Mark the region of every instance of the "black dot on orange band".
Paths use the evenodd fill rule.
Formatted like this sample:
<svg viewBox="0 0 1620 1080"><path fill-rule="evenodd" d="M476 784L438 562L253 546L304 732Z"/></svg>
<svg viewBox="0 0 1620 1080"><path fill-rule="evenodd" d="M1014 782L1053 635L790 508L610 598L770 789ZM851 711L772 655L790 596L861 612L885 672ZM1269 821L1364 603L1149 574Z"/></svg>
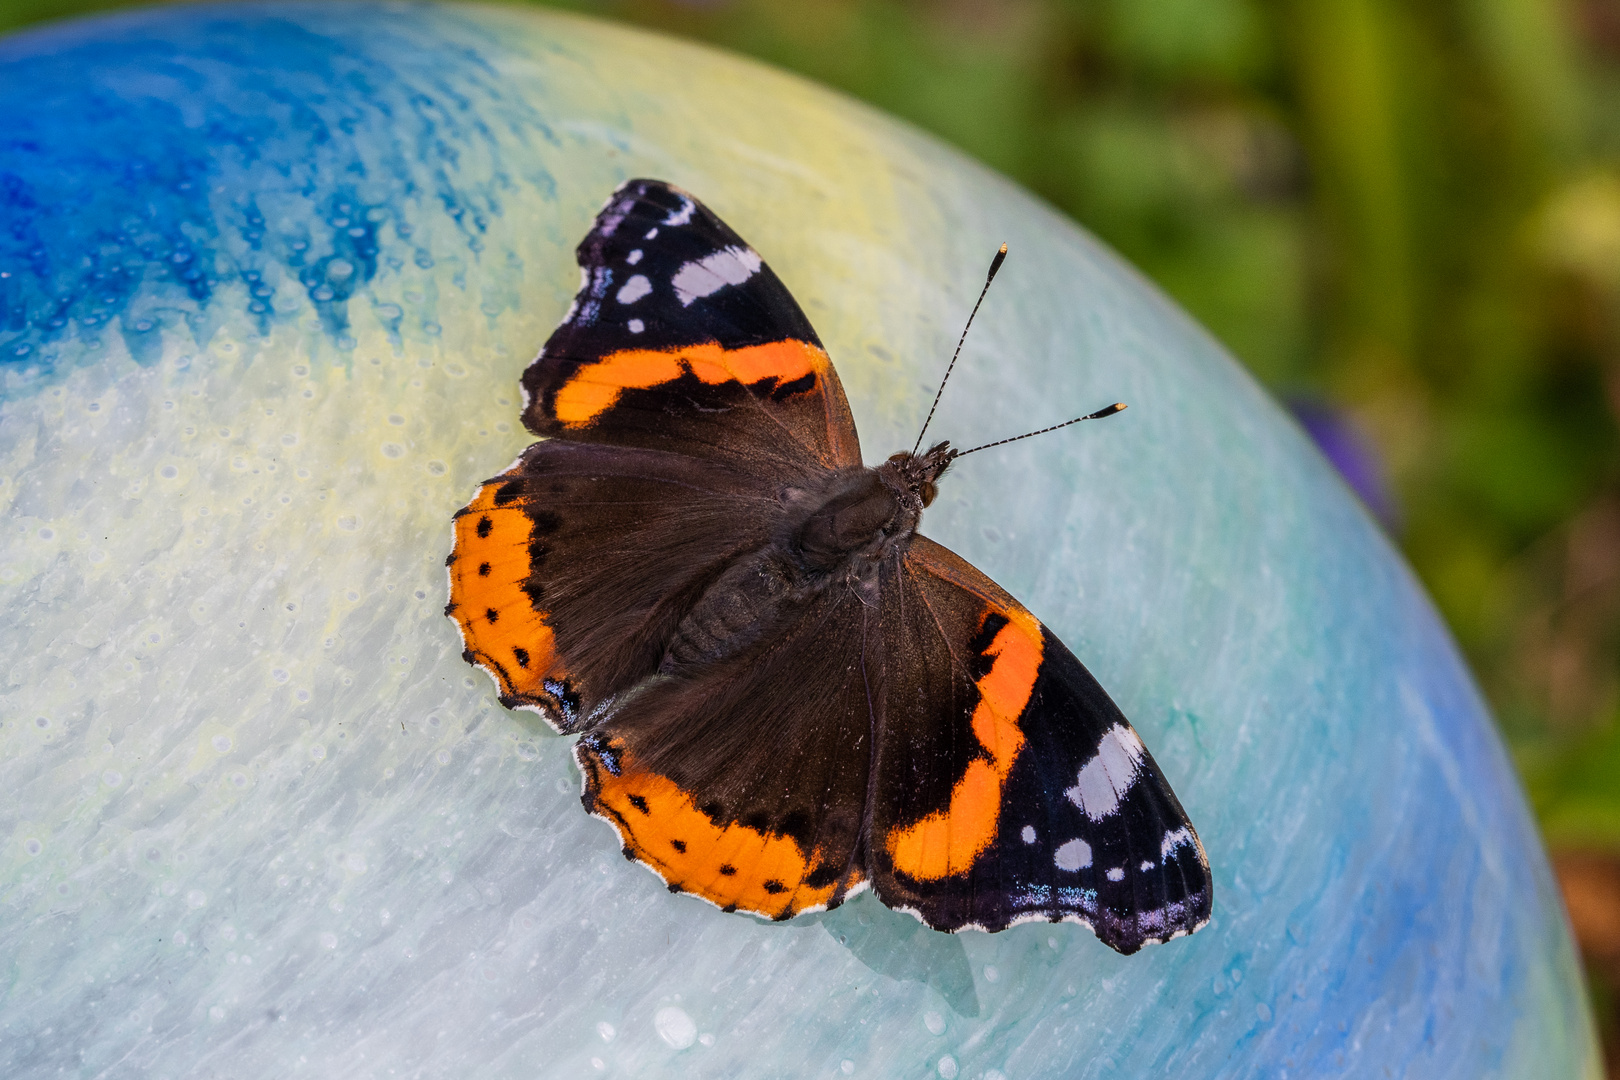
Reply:
<svg viewBox="0 0 1620 1080"><path fill-rule="evenodd" d="M529 654L525 649L518 647L513 650L514 656L520 668L527 668L530 659Z"/></svg>
<svg viewBox="0 0 1620 1080"><path fill-rule="evenodd" d="M649 806L646 800L643 796L636 794L632 794L628 796L628 800L633 807L644 814L650 814Z"/></svg>
<svg viewBox="0 0 1620 1080"><path fill-rule="evenodd" d="M486 618L490 623L494 623L498 621L499 614L497 610L492 608L486 609Z"/></svg>
<svg viewBox="0 0 1620 1080"><path fill-rule="evenodd" d="M668 891L672 893L679 893L683 891L680 885L672 882L668 884Z"/></svg>
<svg viewBox="0 0 1620 1080"><path fill-rule="evenodd" d="M478 572L479 576L488 576L491 570L491 566L489 562L484 562L479 565Z"/></svg>
<svg viewBox="0 0 1620 1080"><path fill-rule="evenodd" d="M733 913L737 911L737 903L731 903L724 906L721 910L725 913Z"/></svg>
<svg viewBox="0 0 1620 1080"><path fill-rule="evenodd" d="M493 526L491 518L486 515L480 518L476 531L479 538L486 538L490 535Z"/></svg>
<svg viewBox="0 0 1620 1080"><path fill-rule="evenodd" d="M687 848L685 841L678 839L671 839L671 845L677 852L684 853L686 852Z"/></svg>
<svg viewBox="0 0 1620 1080"><path fill-rule="evenodd" d="M719 869L719 873L724 876L734 876L737 872L735 867L729 864L723 864Z"/></svg>
<svg viewBox="0 0 1620 1080"><path fill-rule="evenodd" d="M763 883L763 887L768 893L777 894L787 891L782 882L772 879Z"/></svg>

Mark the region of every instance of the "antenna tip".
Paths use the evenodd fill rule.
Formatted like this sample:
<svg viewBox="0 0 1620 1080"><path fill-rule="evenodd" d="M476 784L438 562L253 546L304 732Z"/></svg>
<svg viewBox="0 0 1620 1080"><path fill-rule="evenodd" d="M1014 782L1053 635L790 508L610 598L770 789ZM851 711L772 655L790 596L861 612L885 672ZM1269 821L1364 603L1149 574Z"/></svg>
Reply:
<svg viewBox="0 0 1620 1080"><path fill-rule="evenodd" d="M1007 244L1003 242L998 250L992 261L987 277L987 286L999 270L1006 257L1008 249Z"/></svg>

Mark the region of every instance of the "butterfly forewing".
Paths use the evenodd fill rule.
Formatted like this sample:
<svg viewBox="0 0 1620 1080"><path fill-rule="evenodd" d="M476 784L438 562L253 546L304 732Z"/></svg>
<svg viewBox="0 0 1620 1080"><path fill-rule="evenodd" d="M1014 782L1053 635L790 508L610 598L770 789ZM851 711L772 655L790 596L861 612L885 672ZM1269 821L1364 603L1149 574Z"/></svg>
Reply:
<svg viewBox="0 0 1620 1080"><path fill-rule="evenodd" d="M615 191L577 251L583 284L567 316L523 376L526 425L537 434L573 440L664 448L706 458L740 461L766 475L797 470L808 462L821 469L861 464L854 424L841 384L814 331L787 289L754 250L693 196L655 180L631 180Z"/></svg>
<svg viewBox="0 0 1620 1080"><path fill-rule="evenodd" d="M1106 943L1123 953L1194 930L1208 920L1212 890L1205 854L1184 812L1132 727L1081 663L1021 605L968 563L920 535L884 580L884 656L905 660L886 677L868 850L876 889L885 902L914 911L935 929L1000 929L1022 920L1068 919L1089 924ZM917 666L914 656L949 657L949 672L942 662Z"/></svg>

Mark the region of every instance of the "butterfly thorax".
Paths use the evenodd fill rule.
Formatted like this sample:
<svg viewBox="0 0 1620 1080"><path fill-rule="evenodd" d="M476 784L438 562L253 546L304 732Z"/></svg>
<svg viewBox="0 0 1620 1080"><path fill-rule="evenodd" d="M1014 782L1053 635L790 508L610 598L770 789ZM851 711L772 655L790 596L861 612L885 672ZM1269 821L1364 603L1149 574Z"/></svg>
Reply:
<svg viewBox="0 0 1620 1080"><path fill-rule="evenodd" d="M943 442L922 455L897 453L875 469L859 468L830 473L819 489L790 491L788 498L790 528L784 546L807 572L839 579L846 570L861 576L916 533L923 509L932 502L936 494L935 482L956 454Z"/></svg>
<svg viewBox="0 0 1620 1080"><path fill-rule="evenodd" d="M935 482L956 455L947 443L940 443L924 454L898 453L877 467L828 471L807 485L789 487L782 494L783 521L773 542L731 565L702 595L678 626L660 669L671 675L692 664L702 665L738 652L791 616L809 599L830 589L846 589L866 605L876 604L883 561L907 545L916 532L923 510L936 496Z"/></svg>

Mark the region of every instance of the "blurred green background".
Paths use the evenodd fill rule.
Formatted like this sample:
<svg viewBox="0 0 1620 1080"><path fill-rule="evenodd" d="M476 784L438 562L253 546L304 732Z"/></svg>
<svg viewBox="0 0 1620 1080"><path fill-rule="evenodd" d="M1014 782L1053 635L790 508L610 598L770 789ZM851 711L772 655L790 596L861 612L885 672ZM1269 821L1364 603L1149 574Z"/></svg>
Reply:
<svg viewBox="0 0 1620 1080"><path fill-rule="evenodd" d="M1357 485L1435 597L1491 699L1558 864L1612 1043L1620 960L1620 224L1620 0L832 0L569 0L556 4L714 43L808 75L915 122L1031 188L1116 247L1203 322L1300 417ZM93 0L0 0L0 29L123 5Z"/></svg>

